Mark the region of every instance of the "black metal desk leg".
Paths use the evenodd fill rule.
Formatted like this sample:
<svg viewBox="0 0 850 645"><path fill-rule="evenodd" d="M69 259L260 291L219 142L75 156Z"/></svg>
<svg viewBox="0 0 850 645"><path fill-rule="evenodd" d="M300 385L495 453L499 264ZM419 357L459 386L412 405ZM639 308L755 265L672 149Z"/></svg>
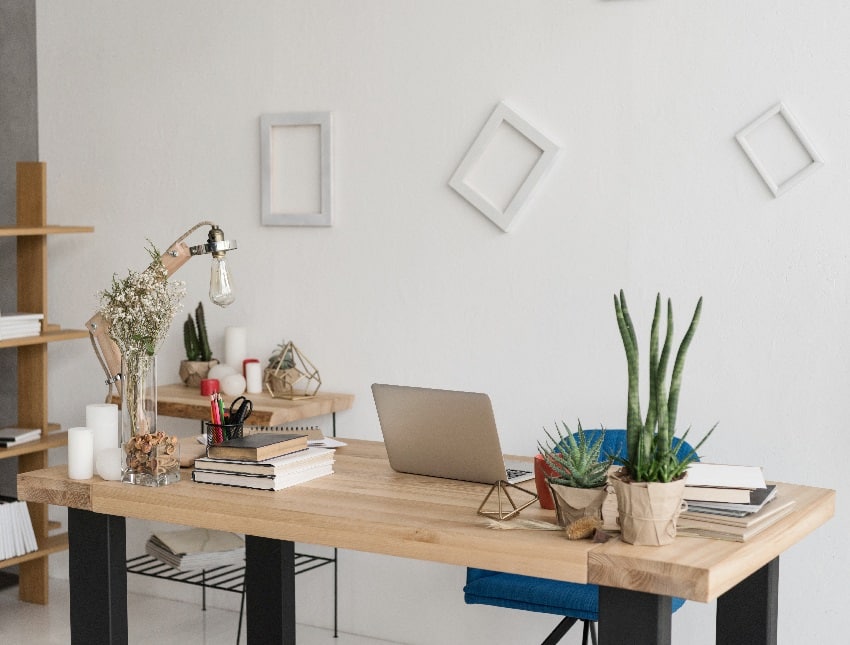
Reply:
<svg viewBox="0 0 850 645"><path fill-rule="evenodd" d="M601 645L671 645L671 627L672 599L669 597L609 587L599 586L599 641Z"/></svg>
<svg viewBox="0 0 850 645"><path fill-rule="evenodd" d="M295 645L295 563L294 542L277 540L246 535L246 566L245 579L247 619L247 640L249 644L272 644Z"/></svg>
<svg viewBox="0 0 850 645"><path fill-rule="evenodd" d="M124 517L107 515L76 509L68 508L71 643L75 645L88 645L95 643L106 645L126 645L128 641L126 547L126 522Z"/></svg>
<svg viewBox="0 0 850 645"><path fill-rule="evenodd" d="M777 557L718 598L716 620L716 643L726 645L776 645L777 639L779 558Z"/></svg>

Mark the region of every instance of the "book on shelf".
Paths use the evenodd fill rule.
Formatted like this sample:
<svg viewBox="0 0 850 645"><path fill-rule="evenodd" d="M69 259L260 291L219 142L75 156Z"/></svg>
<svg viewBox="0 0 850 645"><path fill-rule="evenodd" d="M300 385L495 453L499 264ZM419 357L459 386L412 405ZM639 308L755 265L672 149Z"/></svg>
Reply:
<svg viewBox="0 0 850 645"><path fill-rule="evenodd" d="M11 447L25 443L39 440L41 436L41 429L10 427L0 428L0 447Z"/></svg>
<svg viewBox="0 0 850 645"><path fill-rule="evenodd" d="M9 325L22 322L38 322L44 319L44 313L36 313L14 312L15 313L4 314L0 314L0 326L9 324Z"/></svg>
<svg viewBox="0 0 850 645"><path fill-rule="evenodd" d="M334 462L334 451L330 449L311 447L291 454L260 461L249 461L203 457L195 458L194 467L199 470L270 476L286 473L290 473L316 465Z"/></svg>
<svg viewBox="0 0 850 645"><path fill-rule="evenodd" d="M42 329L42 324L43 314L13 313L15 314L0 315L0 340L6 340L16 338L39 335Z"/></svg>
<svg viewBox="0 0 850 645"><path fill-rule="evenodd" d="M767 488L761 467L745 466L696 462L688 466L686 483L683 498L688 501L726 502L733 503L748 503L750 499L750 491Z"/></svg>
<svg viewBox="0 0 850 645"><path fill-rule="evenodd" d="M225 485L236 487L277 491L311 481L318 478L333 474L333 463L322 463L290 473L283 473L275 475L259 475L228 472L200 470L196 468L192 474L193 481L201 483Z"/></svg>
<svg viewBox="0 0 850 645"><path fill-rule="evenodd" d="M176 569L183 571L188 570L206 569L243 563L245 555L244 539L237 534L200 528L182 530L159 532L150 536L145 547L147 554Z"/></svg>
<svg viewBox="0 0 850 645"><path fill-rule="evenodd" d="M20 501L14 498L2 496L0 500L0 560L21 556L38 549L38 545L35 536L31 520L26 502Z"/></svg>
<svg viewBox="0 0 850 645"><path fill-rule="evenodd" d="M686 511L681 513L677 522L677 534L685 536L692 536L743 542L760 533L791 513L794 509L794 499L784 499L779 495L759 511L740 517Z"/></svg>
<svg viewBox="0 0 850 645"><path fill-rule="evenodd" d="M768 484L766 488L749 491L749 498L747 502L743 503L718 502L710 501L688 501L688 510L691 511L712 514L721 514L741 517L758 511L774 498L776 494L776 485L772 484Z"/></svg>
<svg viewBox="0 0 850 645"><path fill-rule="evenodd" d="M258 433L246 435L209 446L207 453L208 457L249 461L259 461L281 456L302 450L307 450L307 434Z"/></svg>

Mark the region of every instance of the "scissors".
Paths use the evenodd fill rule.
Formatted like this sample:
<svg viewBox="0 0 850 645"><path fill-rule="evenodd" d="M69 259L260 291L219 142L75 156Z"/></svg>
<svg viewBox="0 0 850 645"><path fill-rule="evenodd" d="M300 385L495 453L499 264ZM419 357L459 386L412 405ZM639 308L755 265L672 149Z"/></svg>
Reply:
<svg viewBox="0 0 850 645"><path fill-rule="evenodd" d="M228 423L232 425L238 424L240 425L244 423L246 419L250 416L253 410L253 406L252 401L243 396L239 396L230 404L229 409Z"/></svg>

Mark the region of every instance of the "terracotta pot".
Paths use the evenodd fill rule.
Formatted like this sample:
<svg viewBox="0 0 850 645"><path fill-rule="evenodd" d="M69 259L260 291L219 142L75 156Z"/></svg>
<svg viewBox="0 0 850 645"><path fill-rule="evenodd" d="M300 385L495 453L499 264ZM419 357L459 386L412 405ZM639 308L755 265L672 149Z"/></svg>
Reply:
<svg viewBox="0 0 850 645"><path fill-rule="evenodd" d="M538 496L539 503L542 508L548 510L555 510L555 503L553 499L551 491L548 485L547 477L554 477L557 473L546 463L545 459L541 454L536 454L534 461L534 467L535 485Z"/></svg>
<svg viewBox="0 0 850 645"><path fill-rule="evenodd" d="M188 387L192 387L199 388L201 380L206 379L210 369L220 363L216 358L209 361L193 361L185 360L181 361L179 369L179 375L183 383Z"/></svg>
<svg viewBox="0 0 850 645"><path fill-rule="evenodd" d="M602 507L609 494L607 486L588 489L576 488L550 482L549 485L554 502L558 523L561 527L566 527L582 517L595 517L602 521Z"/></svg>
<svg viewBox="0 0 850 645"><path fill-rule="evenodd" d="M616 492L618 508L618 520L623 541L635 545L659 546L672 543L676 536L676 523L681 512L686 477L669 483L657 482L631 482L624 480L621 474L614 474L609 479Z"/></svg>

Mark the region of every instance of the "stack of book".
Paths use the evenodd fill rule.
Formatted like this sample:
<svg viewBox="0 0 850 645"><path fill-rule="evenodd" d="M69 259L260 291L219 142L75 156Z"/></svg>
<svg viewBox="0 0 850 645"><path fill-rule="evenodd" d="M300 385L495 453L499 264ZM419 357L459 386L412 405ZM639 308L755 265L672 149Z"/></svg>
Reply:
<svg viewBox="0 0 850 645"><path fill-rule="evenodd" d="M39 549L35 536L31 520L26 503L13 498L0 496L0 560L17 557Z"/></svg>
<svg viewBox="0 0 850 645"><path fill-rule="evenodd" d="M0 428L0 448L12 447L40 439L41 435L41 429L8 427L6 428Z"/></svg>
<svg viewBox="0 0 850 645"><path fill-rule="evenodd" d="M151 535L146 544L146 553L172 567L181 571L202 569L209 570L216 567L238 564L244 562L245 552L244 541L242 537L233 533L223 532L200 528L193 528L179 531L161 532Z"/></svg>
<svg viewBox="0 0 850 645"><path fill-rule="evenodd" d="M16 313L12 314L0 315L0 340L4 340L32 336L38 336L41 332L41 322L43 318L43 314L26 313Z"/></svg>
<svg viewBox="0 0 850 645"><path fill-rule="evenodd" d="M687 511L681 513L677 525L677 534L743 542L764 530L793 511L794 500L782 498L778 493L777 485L765 483L761 468L749 466L734 466L722 464L694 463L688 469L688 478L684 496L688 506Z"/></svg>
<svg viewBox="0 0 850 645"><path fill-rule="evenodd" d="M307 446L307 435L263 433L245 436L208 447L207 457L195 459L192 477L194 482L269 490L279 490L325 476L333 473L334 450Z"/></svg>

